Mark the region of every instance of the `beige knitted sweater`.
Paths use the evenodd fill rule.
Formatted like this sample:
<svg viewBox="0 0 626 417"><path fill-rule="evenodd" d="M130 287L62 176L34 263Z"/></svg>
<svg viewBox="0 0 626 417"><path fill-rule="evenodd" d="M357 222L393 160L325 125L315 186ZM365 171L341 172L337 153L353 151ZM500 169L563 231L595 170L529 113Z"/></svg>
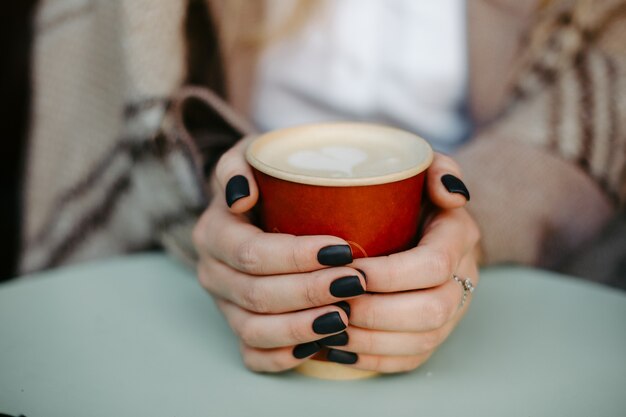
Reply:
<svg viewBox="0 0 626 417"><path fill-rule="evenodd" d="M244 134L255 131L244 119L255 53L242 47L219 51L223 38L214 38L208 20L197 36L201 0L180 1L154 0L43 0L37 14L34 55L34 106L25 181L21 268L25 272L163 245L192 265L195 257L189 231L209 199L204 181L217 155ZM477 136L457 155L473 197L469 207L483 229L483 247L487 263L510 261L550 266L594 236L626 199L626 2L619 0L561 1L539 11L535 1L473 0L468 5L472 113L477 124ZM209 5L218 34L225 1L211 0ZM208 89L182 87L199 79L225 95L225 102ZM222 62L227 76L222 83L218 63Z"/></svg>

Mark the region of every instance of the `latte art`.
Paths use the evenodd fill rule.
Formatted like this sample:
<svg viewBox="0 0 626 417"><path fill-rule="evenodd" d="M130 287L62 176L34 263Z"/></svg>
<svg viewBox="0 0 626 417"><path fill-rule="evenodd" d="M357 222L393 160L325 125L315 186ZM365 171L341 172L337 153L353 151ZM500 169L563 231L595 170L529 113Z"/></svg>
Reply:
<svg viewBox="0 0 626 417"><path fill-rule="evenodd" d="M383 126L364 124L352 124L332 124L312 125L284 129L263 135L250 146L247 152L248 162L258 170L280 179L308 184L342 186L376 184L396 181L413 176L427 167L432 158L432 152L428 144L422 139L410 133Z"/></svg>
<svg viewBox="0 0 626 417"><path fill-rule="evenodd" d="M349 177L353 175L354 168L360 164L368 160L368 154L363 150L355 147L343 146L326 146L316 150L297 150L287 157L287 163L296 169L303 170L303 169L315 172L328 172L331 176L336 177L342 176Z"/></svg>

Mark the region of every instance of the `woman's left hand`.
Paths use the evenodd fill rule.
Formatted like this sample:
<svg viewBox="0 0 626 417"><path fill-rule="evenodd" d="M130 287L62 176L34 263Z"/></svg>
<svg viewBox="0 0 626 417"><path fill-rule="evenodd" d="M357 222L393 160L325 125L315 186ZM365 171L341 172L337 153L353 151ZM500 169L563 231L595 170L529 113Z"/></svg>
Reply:
<svg viewBox="0 0 626 417"><path fill-rule="evenodd" d="M357 259L351 266L362 270L366 275L368 293L349 301L350 309L350 324L345 334L336 335L319 342L330 348L328 355L329 360L350 365L356 368L387 373L413 370L426 361L453 330L463 316L471 302L472 296L454 276L462 280L469 279L475 287L478 283L478 244L480 236L478 226L464 207L470 196L462 182L457 181L461 176L459 167L448 157L436 154L437 163L428 171L427 188L433 207L427 215L422 238L417 246L407 251L388 256ZM441 178L451 173L454 178L446 177L445 183Z"/></svg>

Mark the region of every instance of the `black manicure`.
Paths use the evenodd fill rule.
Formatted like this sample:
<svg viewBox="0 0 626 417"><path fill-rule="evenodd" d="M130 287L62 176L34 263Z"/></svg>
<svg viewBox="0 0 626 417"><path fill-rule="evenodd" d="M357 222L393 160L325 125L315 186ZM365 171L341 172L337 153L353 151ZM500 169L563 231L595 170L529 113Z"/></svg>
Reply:
<svg viewBox="0 0 626 417"><path fill-rule="evenodd" d="M323 315L315 319L312 326L314 332L318 334L326 334L335 333L345 329L347 327L343 322L339 313L337 312L332 312Z"/></svg>
<svg viewBox="0 0 626 417"><path fill-rule="evenodd" d="M350 318L351 310L350 304L348 302L344 301L339 301L341 302L334 303L334 305L339 307L340 308L345 312L348 318Z"/></svg>
<svg viewBox="0 0 626 417"><path fill-rule="evenodd" d="M330 246L327 246L319 250L317 257L318 262L322 265L329 266L339 266L351 263L353 259L351 249L349 245L334 245Z"/></svg>
<svg viewBox="0 0 626 417"><path fill-rule="evenodd" d="M447 175L442 176L441 180L446 189L451 193L455 193L463 195L468 202L470 199L470 195L468 190L464 183L460 179L455 176L450 174L445 174Z"/></svg>
<svg viewBox="0 0 626 417"><path fill-rule="evenodd" d="M229 180L226 186L225 195L226 193L226 201L229 207L232 207L233 204L240 199L246 197L250 195L249 185L248 181L245 176L240 175L236 175Z"/></svg>
<svg viewBox="0 0 626 417"><path fill-rule="evenodd" d="M316 342L311 342L307 343L300 344L295 346L292 352L293 356L298 359L302 359L310 356L316 353L320 350L322 346Z"/></svg>
<svg viewBox="0 0 626 417"><path fill-rule="evenodd" d="M329 336L319 340L316 342L325 346L344 346L348 344L349 338L348 333L344 331L344 332L334 335Z"/></svg>
<svg viewBox="0 0 626 417"><path fill-rule="evenodd" d="M332 362L343 364L352 364L356 363L358 359L358 355L356 353L343 351L334 349L329 349L327 355L327 359Z"/></svg>
<svg viewBox="0 0 626 417"><path fill-rule="evenodd" d="M330 286L330 293L334 296L339 298L352 297L360 295L365 292L363 287L358 276L348 276L340 278L333 281Z"/></svg>
<svg viewBox="0 0 626 417"><path fill-rule="evenodd" d="M358 272L360 272L362 276L363 276L366 283L367 283L367 277L366 273L362 270L361 269L355 268Z"/></svg>

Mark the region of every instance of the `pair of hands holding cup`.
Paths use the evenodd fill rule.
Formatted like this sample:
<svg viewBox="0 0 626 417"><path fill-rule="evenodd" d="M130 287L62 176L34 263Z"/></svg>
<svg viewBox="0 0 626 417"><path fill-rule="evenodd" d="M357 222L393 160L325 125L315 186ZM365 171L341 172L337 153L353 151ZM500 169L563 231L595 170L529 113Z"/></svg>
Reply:
<svg viewBox="0 0 626 417"><path fill-rule="evenodd" d="M256 204L259 194L251 169L245 160L245 150L252 137L243 140L222 156L212 177L213 200L194 228L193 239L199 255L198 278L202 286L213 295L217 304L240 341L241 354L247 367L254 371L278 372L293 368L325 347L329 347L328 360L345 364L358 369L389 373L413 370L425 362L452 331L466 310L470 300L459 309L464 292L452 276L470 277L475 285L478 279L477 252L479 233L477 225L463 206L469 196L465 191L444 186L442 179L446 174L461 178L459 166L450 158L437 153L427 172L426 189L432 208L427 213L420 242L412 249L387 256L353 259L346 241L334 236L298 236L264 232L252 223L247 214Z"/></svg>

